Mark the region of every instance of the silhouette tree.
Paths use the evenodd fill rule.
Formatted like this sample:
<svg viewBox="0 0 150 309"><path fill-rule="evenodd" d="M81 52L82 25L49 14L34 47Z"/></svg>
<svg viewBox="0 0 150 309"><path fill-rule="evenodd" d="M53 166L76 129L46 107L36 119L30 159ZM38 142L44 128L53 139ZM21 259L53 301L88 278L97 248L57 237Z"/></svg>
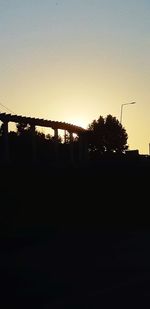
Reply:
<svg viewBox="0 0 150 309"><path fill-rule="evenodd" d="M91 153L95 153L95 155L100 155L106 153L123 153L128 147L127 142L128 136L125 129L117 119L111 115L107 115L106 119L101 116L96 120L95 120L89 125L88 138L89 149Z"/></svg>
<svg viewBox="0 0 150 309"><path fill-rule="evenodd" d="M45 135L44 133L39 131L35 128L34 132L32 126L28 124L19 123L16 125L17 131L18 142L19 148L20 156L25 160L32 157L32 151L33 141L35 146L37 159L42 162L43 161L52 159L55 155L56 143L55 137L49 134ZM58 141L57 139L59 151L61 150L61 146L62 140L61 136L58 136Z"/></svg>
<svg viewBox="0 0 150 309"><path fill-rule="evenodd" d="M105 150L105 141L104 139L105 135L104 131L105 125L104 119L101 115L98 119L99 120L93 120L93 122L89 125L88 129L89 129L88 135L89 149L92 153L99 154L103 154Z"/></svg>
<svg viewBox="0 0 150 309"><path fill-rule="evenodd" d="M16 125L17 132L17 136L18 135L24 134L27 129L28 129L28 125L27 124L19 123Z"/></svg>

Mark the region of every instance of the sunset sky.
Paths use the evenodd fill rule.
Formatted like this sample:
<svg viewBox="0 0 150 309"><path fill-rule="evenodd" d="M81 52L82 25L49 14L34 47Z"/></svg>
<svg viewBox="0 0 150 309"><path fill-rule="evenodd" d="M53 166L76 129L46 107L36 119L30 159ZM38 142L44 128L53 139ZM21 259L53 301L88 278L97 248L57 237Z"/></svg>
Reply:
<svg viewBox="0 0 150 309"><path fill-rule="evenodd" d="M150 141L150 0L0 0L0 103L6 106L15 113L30 116L73 123L85 127L100 116L111 114L120 120L120 114L121 104L137 101L135 105L123 106L122 122L127 131L129 137L128 141L129 149L139 149L140 153L148 153L148 145ZM0 111L6 111L1 105Z"/></svg>

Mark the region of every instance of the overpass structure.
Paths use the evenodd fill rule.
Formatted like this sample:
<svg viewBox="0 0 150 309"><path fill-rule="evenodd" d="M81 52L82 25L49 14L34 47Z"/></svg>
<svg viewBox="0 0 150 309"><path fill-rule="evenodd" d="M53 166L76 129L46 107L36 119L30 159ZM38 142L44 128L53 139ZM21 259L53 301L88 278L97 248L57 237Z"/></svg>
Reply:
<svg viewBox="0 0 150 309"><path fill-rule="evenodd" d="M80 143L79 152L79 157L82 158L83 156L83 148L85 149L84 139L83 138L83 133L87 131L82 127L71 124L64 122L54 121L37 118L28 117L19 115L15 115L4 113L0 113L0 120L3 124L3 131L4 149L4 153L5 153L4 157L6 162L8 162L10 158L9 152L8 131L9 133L8 126L10 122L22 124L30 125L32 134L32 158L34 162L36 159L36 149L35 136L35 132L36 126L37 126L54 129L55 152L57 157L58 134L58 130L63 130L64 132L64 139L66 142L66 132L68 132L70 137L70 158L72 162L73 160L73 149L72 145L73 139L73 133L77 134L79 137L79 145Z"/></svg>

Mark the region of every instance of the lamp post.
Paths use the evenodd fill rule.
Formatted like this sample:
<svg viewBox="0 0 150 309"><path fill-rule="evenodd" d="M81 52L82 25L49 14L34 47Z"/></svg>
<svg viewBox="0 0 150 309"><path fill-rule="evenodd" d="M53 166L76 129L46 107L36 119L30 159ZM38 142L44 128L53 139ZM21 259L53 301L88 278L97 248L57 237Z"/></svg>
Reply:
<svg viewBox="0 0 150 309"><path fill-rule="evenodd" d="M123 106L133 104L137 103L135 102L131 102L129 103L125 103L121 105L121 109L120 120L121 125L122 123L122 118L123 110Z"/></svg>

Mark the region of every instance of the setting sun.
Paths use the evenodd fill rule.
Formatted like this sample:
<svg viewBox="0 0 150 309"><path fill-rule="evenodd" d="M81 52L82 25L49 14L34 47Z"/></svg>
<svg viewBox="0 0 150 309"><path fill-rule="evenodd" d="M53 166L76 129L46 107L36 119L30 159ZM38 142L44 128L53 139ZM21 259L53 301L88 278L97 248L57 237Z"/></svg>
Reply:
<svg viewBox="0 0 150 309"><path fill-rule="evenodd" d="M76 119L70 118L69 121L66 122L68 122L75 125L79 126L85 129L86 129L88 125L86 120L82 119L83 118Z"/></svg>

